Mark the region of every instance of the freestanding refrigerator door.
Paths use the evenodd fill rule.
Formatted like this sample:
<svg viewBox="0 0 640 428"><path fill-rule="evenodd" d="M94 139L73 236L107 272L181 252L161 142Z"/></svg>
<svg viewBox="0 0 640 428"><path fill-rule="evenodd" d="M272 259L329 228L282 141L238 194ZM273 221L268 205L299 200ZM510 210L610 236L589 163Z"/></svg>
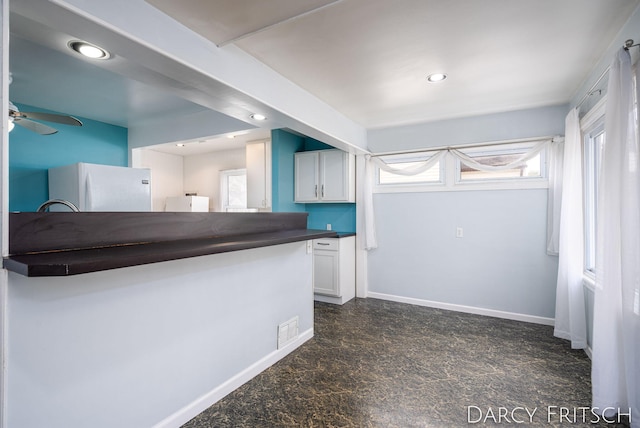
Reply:
<svg viewBox="0 0 640 428"><path fill-rule="evenodd" d="M87 165L85 184L86 196L86 211L151 211L151 197L150 170L144 169L107 166L102 165Z"/></svg>

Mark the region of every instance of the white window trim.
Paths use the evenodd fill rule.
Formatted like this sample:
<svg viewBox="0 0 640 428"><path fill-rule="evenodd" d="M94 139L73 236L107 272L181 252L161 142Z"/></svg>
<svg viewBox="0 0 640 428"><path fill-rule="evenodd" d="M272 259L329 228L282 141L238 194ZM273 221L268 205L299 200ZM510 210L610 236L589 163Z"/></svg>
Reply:
<svg viewBox="0 0 640 428"><path fill-rule="evenodd" d="M606 100L607 98L606 93L583 117L580 121L580 125L582 137L583 150L583 163L584 161L584 136L599 124L604 118L606 110ZM590 288L595 287L595 272L587 269L586 264L587 257L586 253L587 249L587 237L585 232L584 240L585 244L585 263L583 275L583 282ZM584 195L583 199L586 203L587 195ZM585 218L585 228L587 223Z"/></svg>
<svg viewBox="0 0 640 428"><path fill-rule="evenodd" d="M586 132L589 129L593 126L604 117L606 109L606 95L604 95L583 117L580 121L580 125L582 133Z"/></svg>

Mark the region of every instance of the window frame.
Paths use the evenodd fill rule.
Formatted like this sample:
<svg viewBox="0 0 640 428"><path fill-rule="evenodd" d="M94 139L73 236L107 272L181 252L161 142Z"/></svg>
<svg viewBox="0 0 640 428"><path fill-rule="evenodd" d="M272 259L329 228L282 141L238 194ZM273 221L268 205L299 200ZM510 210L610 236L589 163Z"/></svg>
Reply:
<svg viewBox="0 0 640 428"><path fill-rule="evenodd" d="M597 232L595 215L597 214L597 180L593 183L588 183L588 172L594 172L588 170L587 159L587 141L594 134L603 134L606 144L606 134L604 134L604 128L606 104L606 94L595 106L584 115L580 122L582 137L583 185L583 213L584 271L585 284L589 284L595 282L595 252L597 248ZM594 255L592 267L588 265L591 250ZM588 212L590 202L594 203L592 213ZM599 168L592 164L594 170L599 174ZM588 231L591 223L594 226L592 231ZM588 192L591 190L596 190L592 196ZM590 184L594 189L587 189ZM593 218L587 217L590 215L594 216Z"/></svg>
<svg viewBox="0 0 640 428"><path fill-rule="evenodd" d="M381 183L381 169L377 166L375 167L374 178L374 189L394 189L398 190L409 189L412 191L419 191L424 188L429 188L435 186L442 186L445 180L444 171L445 159L444 158L431 168L438 168L438 181L419 181L400 183ZM389 165L394 165L428 161L434 155L427 153L417 153L413 154L393 155L381 156L382 160L391 158L395 158L397 162L390 162Z"/></svg>
<svg viewBox="0 0 640 428"><path fill-rule="evenodd" d="M601 167L602 149L606 141L604 126L604 120L585 133L583 137L583 167L584 175L583 179L584 231L584 267L586 271L595 274L595 262L597 243L597 221L598 199L599 173Z"/></svg>
<svg viewBox="0 0 640 428"><path fill-rule="evenodd" d="M529 181L544 180L548 180L547 165L547 149L545 148L539 152L540 160L540 175L536 176L505 177L497 178L489 178L467 179L462 179L462 168L463 162L456 158L455 181L456 185L464 185L478 183L499 183L507 181L515 181L519 182L525 180ZM459 150L471 157L479 156L495 156L515 154L521 153L526 150L534 147L539 141L533 142L506 144L474 148L470 148Z"/></svg>
<svg viewBox="0 0 640 428"><path fill-rule="evenodd" d="M226 205L229 200L229 177L234 176L246 176L246 168L236 169L224 170L220 171L220 208L222 212L251 212L256 210L254 209L248 209L247 207L246 196L244 206Z"/></svg>
<svg viewBox="0 0 640 428"><path fill-rule="evenodd" d="M375 166L373 173L373 193L395 193L459 191L502 190L525 189L545 189L549 187L548 176L548 147L540 151L541 161L541 177L512 177L499 179L477 180L467 180L461 181L457 180L460 161L448 152L440 161L440 182L435 182L408 184L379 184L379 167ZM541 137L538 139L524 142L516 140L512 143L500 142L483 145L482 150L499 153L500 147L518 144L531 146L551 137ZM425 159L426 149L423 153L415 152L415 159Z"/></svg>

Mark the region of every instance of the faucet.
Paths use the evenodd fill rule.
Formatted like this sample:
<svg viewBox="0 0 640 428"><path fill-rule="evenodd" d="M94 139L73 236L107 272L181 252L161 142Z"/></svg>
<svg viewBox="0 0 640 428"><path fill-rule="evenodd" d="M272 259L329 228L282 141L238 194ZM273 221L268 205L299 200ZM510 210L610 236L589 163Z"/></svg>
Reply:
<svg viewBox="0 0 640 428"><path fill-rule="evenodd" d="M37 212L45 212L48 208L48 207L52 205L59 204L64 205L71 209L74 212L78 212L80 211L76 205L68 201L60 199L50 199L45 202L38 207Z"/></svg>

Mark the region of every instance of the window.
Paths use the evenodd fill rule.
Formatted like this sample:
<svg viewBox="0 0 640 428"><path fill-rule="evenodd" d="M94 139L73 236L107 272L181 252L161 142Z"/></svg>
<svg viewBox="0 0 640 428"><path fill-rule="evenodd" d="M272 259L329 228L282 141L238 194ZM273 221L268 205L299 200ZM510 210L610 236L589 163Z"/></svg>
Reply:
<svg viewBox="0 0 640 428"><path fill-rule="evenodd" d="M234 170L226 170L220 172L221 192L221 211L226 212L248 212L255 211L255 209L247 209L247 194L246 173L246 169L236 169Z"/></svg>
<svg viewBox="0 0 640 428"><path fill-rule="evenodd" d="M423 172L413 175L403 175L390 172L378 168L378 185L412 185L442 183L441 162L437 162L434 166ZM417 167L423 162L429 159L430 155L423 155L395 155L382 157L383 161L394 169L408 169Z"/></svg>
<svg viewBox="0 0 640 428"><path fill-rule="evenodd" d="M501 143L458 149L454 147L414 153L382 156L376 158L387 164L392 169L419 170L429 159L433 159L434 165L429 169L414 175L404 175L389 171L377 162L373 193L455 191L513 189L542 189L548 187L546 168L546 145L552 143L549 138L540 140L514 143ZM508 166L506 170L492 169L492 167ZM485 170L483 166L490 167ZM517 165L511 168L511 164Z"/></svg>
<svg viewBox="0 0 640 428"><path fill-rule="evenodd" d="M585 232L585 269L590 272L595 273L596 251L596 241L597 231L596 227L597 215L598 185L600 167L605 141L604 125L602 119L586 131L584 138L584 200L585 216L584 220Z"/></svg>
<svg viewBox="0 0 640 428"><path fill-rule="evenodd" d="M486 171L482 171L469 166L459 160L457 162L457 182L481 181L488 181L510 179L543 178L543 152L540 153L519 166L506 170ZM535 143L518 143L516 144L507 144L499 146L490 146L479 148L472 148L460 150L465 154L477 162L484 165L491 166L502 166L516 161L534 147Z"/></svg>

